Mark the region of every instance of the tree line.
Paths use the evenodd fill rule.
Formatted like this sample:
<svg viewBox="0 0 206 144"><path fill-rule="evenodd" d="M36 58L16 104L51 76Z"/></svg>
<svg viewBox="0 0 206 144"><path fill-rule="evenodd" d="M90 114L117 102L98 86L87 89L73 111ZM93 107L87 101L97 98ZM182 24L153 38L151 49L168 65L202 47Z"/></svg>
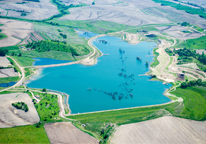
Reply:
<svg viewBox="0 0 206 144"><path fill-rule="evenodd" d="M181 64L187 62L192 62L193 59L192 58L196 59L201 63L205 65L206 65L206 55L204 53L200 54L196 53L196 51L194 50L192 50L185 48L176 50L174 48L173 53L171 50L167 49L165 51L170 55L178 54L179 56L178 60L179 60L177 64Z"/></svg>
<svg viewBox="0 0 206 144"><path fill-rule="evenodd" d="M181 83L181 86L180 87L184 89L188 87L195 86L202 86L206 87L206 82L202 82L202 79L197 79L199 80L188 81L190 82L185 82Z"/></svg>
<svg viewBox="0 0 206 144"><path fill-rule="evenodd" d="M63 42L56 40L47 41L49 40L43 40L41 41L35 41L27 44L26 47L27 48L31 48L32 50L36 50L38 52L47 52L52 50L55 51L59 51L72 53L73 55L78 56L80 55L73 46L69 45L65 45L67 44L64 42Z"/></svg>

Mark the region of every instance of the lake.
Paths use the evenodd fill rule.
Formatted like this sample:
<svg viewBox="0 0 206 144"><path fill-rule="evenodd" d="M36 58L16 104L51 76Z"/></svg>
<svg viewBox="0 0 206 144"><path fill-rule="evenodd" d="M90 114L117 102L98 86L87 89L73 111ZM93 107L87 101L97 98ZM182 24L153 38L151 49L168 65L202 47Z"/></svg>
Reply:
<svg viewBox="0 0 206 144"><path fill-rule="evenodd" d="M123 41L119 38L115 37L105 36L96 39L93 43L97 48L105 54L109 54L103 56L99 58L97 64L90 66L86 66L78 64L66 66L46 68L42 70L41 76L34 76L34 80L27 84L29 87L38 88L45 88L60 91L69 94L69 103L72 114L107 110L125 108L143 106L166 103L170 101L170 99L163 95L165 90L171 87L171 85L163 85L162 82L156 81L150 81L150 76L138 76L144 74L150 70L146 65L147 60L149 64L153 61L153 57L148 55L152 54L153 48L157 45L153 42L142 42L136 45L132 45L128 43ZM136 58L138 56L143 60L139 61ZM102 41L107 42L107 44L103 43Z"/></svg>

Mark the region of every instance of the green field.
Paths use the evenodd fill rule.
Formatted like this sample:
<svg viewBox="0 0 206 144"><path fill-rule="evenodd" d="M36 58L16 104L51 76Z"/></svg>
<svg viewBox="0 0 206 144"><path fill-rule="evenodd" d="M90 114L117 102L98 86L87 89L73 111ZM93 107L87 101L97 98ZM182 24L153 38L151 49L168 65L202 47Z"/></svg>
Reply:
<svg viewBox="0 0 206 144"><path fill-rule="evenodd" d="M175 47L181 48L194 49L205 49L206 47L206 36L204 36L202 37L193 39L189 39L180 43L181 44L176 45Z"/></svg>
<svg viewBox="0 0 206 144"><path fill-rule="evenodd" d="M12 50L18 50L19 48L19 47L15 45L15 46L2 47L1 48L1 49Z"/></svg>
<svg viewBox="0 0 206 144"><path fill-rule="evenodd" d="M19 56L21 57L17 56L13 56L13 57L18 63L19 64L22 66L32 66L32 64L35 60L32 59L28 57Z"/></svg>
<svg viewBox="0 0 206 144"><path fill-rule="evenodd" d="M117 24L117 23L103 21L91 20L82 21L80 20L53 20L49 22L58 23L60 25L62 25L70 27L74 27L84 30L89 31L100 34L106 33L117 32L117 31L133 29L135 28L134 26L130 26L121 24Z"/></svg>
<svg viewBox="0 0 206 144"><path fill-rule="evenodd" d="M7 36L5 34L1 33L0 34L0 40L1 40L5 38L7 38Z"/></svg>
<svg viewBox="0 0 206 144"><path fill-rule="evenodd" d="M11 65L15 66L14 67L14 70L20 73L21 73L21 71L14 61L12 61L14 60L8 57L7 59L10 61Z"/></svg>
<svg viewBox="0 0 206 144"><path fill-rule="evenodd" d="M0 143L50 143L46 133L43 126L39 128L37 128L33 125L30 125L26 126L22 126L11 128L1 128L0 131Z"/></svg>
<svg viewBox="0 0 206 144"><path fill-rule="evenodd" d="M176 116L185 118L195 120L206 120L206 88L204 87L198 86L194 86L196 87L189 87L185 89L183 89L179 88L175 91L171 93L174 94L179 97L182 97L184 100L184 106L181 111L177 111L177 113L174 109L173 115Z"/></svg>
<svg viewBox="0 0 206 144"><path fill-rule="evenodd" d="M34 95L36 95L40 96L41 101L37 104L38 103L34 103L35 106L39 115L41 123L46 123L58 121L61 121L61 118L59 116L60 109L59 108L58 101L58 97L56 95L52 95L47 93L44 93L34 92Z"/></svg>
<svg viewBox="0 0 206 144"><path fill-rule="evenodd" d="M159 48L155 48L154 50L153 48L153 54L155 55L154 60L155 61L151 63L153 64L149 65L154 68L155 67L159 64L159 60L158 62L157 58L159 55L159 53L155 51Z"/></svg>
<svg viewBox="0 0 206 144"><path fill-rule="evenodd" d="M7 77L3 78L0 78L0 83L4 83L15 82L19 80L21 78L17 77Z"/></svg>

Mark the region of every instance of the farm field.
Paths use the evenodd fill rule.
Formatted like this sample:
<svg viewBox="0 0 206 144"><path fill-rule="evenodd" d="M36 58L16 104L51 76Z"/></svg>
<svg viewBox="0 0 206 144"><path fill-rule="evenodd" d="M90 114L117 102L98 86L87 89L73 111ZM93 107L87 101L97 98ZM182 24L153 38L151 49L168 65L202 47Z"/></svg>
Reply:
<svg viewBox="0 0 206 144"><path fill-rule="evenodd" d="M114 0L0 0L0 54L6 57L0 57L0 138L0 143L47 143L102 144L144 144L156 143L160 144L171 143L201 143L206 143L206 66L206 15L205 11L206 5L205 0ZM167 101L163 103L155 94L158 90ZM111 108L119 104L129 105L119 109ZM150 43L148 49L144 47L144 43ZM147 92L151 92L151 98L147 96ZM146 104L151 100L154 104ZM65 63L57 60L67 60ZM129 49L134 51L129 54ZM51 59L56 59L54 64ZM139 102L141 107L136 107ZM155 104L154 100L160 101ZM140 47L136 46L140 42ZM90 104L93 100L94 105ZM129 106L130 101L133 105ZM109 50L115 54L110 53Z"/></svg>
<svg viewBox="0 0 206 144"><path fill-rule="evenodd" d="M20 126L12 128L1 128L0 131L0 142L3 143L42 143L49 144L50 142L44 129L44 127L36 128L36 126L34 125L29 125L27 126Z"/></svg>
<svg viewBox="0 0 206 144"><path fill-rule="evenodd" d="M28 94L20 93L12 93L10 94L1 94L0 97L1 98L0 105L1 105L0 112L0 126L1 128L18 126L23 125L27 125L34 124L38 122L39 122L39 117L37 112L33 104L31 99ZM17 109L11 105L13 104L11 103L15 103L17 102L23 102L27 104L28 106L28 111L26 112L22 110Z"/></svg>
<svg viewBox="0 0 206 144"><path fill-rule="evenodd" d="M2 33L4 33L7 37L8 38L1 39L0 42L0 47L14 46L15 45L21 42L21 39L23 39L27 37L33 29L33 25L32 23L19 21L14 20L0 19L0 23L5 25L0 27L2 29Z"/></svg>
<svg viewBox="0 0 206 144"><path fill-rule="evenodd" d="M70 143L81 144L85 143L92 144L98 144L99 142L98 140L88 134L83 132L74 126L69 122L62 122L58 123L55 123L45 124L44 128L45 128L47 134L50 140L51 144L62 143Z"/></svg>
<svg viewBox="0 0 206 144"><path fill-rule="evenodd" d="M118 143L125 144L131 143L142 144L156 143L160 144L167 143L173 144L171 143L205 143L206 139L204 135L206 134L206 130L203 128L206 126L206 122L200 122L169 116L163 116L165 117L158 118L153 120L125 125L121 125L115 132L113 136L111 137L110 142L110 143L115 144L120 144Z"/></svg>

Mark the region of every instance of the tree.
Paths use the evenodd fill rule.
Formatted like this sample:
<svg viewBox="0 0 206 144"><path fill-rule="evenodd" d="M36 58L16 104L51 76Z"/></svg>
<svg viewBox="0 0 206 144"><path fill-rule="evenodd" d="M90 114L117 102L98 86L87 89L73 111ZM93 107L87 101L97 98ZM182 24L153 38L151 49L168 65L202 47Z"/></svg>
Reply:
<svg viewBox="0 0 206 144"><path fill-rule="evenodd" d="M46 92L47 91L45 87L44 89L43 87L42 92Z"/></svg>
<svg viewBox="0 0 206 144"><path fill-rule="evenodd" d="M8 50L6 49L0 49L0 56L5 56L8 52Z"/></svg>

